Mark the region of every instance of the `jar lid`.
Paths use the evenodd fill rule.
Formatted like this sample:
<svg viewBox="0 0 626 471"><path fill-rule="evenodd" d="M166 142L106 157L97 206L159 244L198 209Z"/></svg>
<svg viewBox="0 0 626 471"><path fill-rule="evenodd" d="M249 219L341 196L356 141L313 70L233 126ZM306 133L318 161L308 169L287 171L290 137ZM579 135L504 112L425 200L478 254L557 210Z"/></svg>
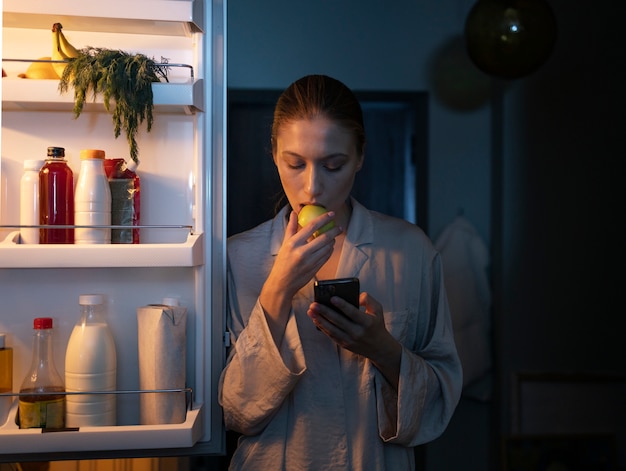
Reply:
<svg viewBox="0 0 626 471"><path fill-rule="evenodd" d="M80 158L81 160L92 159L105 159L105 152L104 150L96 149L84 149L80 151Z"/></svg>
<svg viewBox="0 0 626 471"><path fill-rule="evenodd" d="M51 329L53 326L53 319L49 317L43 317L41 318L35 318L34 321L33 325L34 329L40 330L43 329Z"/></svg>
<svg viewBox="0 0 626 471"><path fill-rule="evenodd" d="M79 298L79 305L98 305L103 304L104 299L102 294L86 294L84 295L80 295Z"/></svg>
<svg viewBox="0 0 626 471"><path fill-rule="evenodd" d="M131 159L126 165L128 170L129 170L132 172L136 172L137 168L139 164L139 161L135 161Z"/></svg>
<svg viewBox="0 0 626 471"><path fill-rule="evenodd" d="M50 157L56 157L60 158L65 156L65 148L61 147L48 147L47 150L47 156Z"/></svg>

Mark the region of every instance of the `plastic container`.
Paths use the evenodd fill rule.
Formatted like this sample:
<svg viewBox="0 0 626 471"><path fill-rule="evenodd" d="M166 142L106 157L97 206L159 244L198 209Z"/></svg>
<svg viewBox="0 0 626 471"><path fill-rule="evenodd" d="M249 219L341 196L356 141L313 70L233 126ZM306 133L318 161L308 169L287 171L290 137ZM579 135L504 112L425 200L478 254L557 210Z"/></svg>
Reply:
<svg viewBox="0 0 626 471"><path fill-rule="evenodd" d="M65 427L65 390L62 379L55 366L53 356L53 319L48 317L34 319L34 333L32 359L31 364L20 388L20 393L29 395L19 395L18 420L20 429L33 428L61 429Z"/></svg>
<svg viewBox="0 0 626 471"><path fill-rule="evenodd" d="M39 172L40 218L40 225L53 225L74 226L74 182L73 173L65 158L65 149L61 147L48 147L46 162ZM74 230L72 226L56 229L40 228L40 244L74 244Z"/></svg>
<svg viewBox="0 0 626 471"><path fill-rule="evenodd" d="M66 349L65 366L65 385L68 392L116 391L117 360L115 343L107 322L103 296L98 294L79 296L81 316L73 330ZM66 422L68 427L116 425L116 394L87 394L69 395L67 397L67 409Z"/></svg>
<svg viewBox="0 0 626 471"><path fill-rule="evenodd" d="M46 160L26 160L24 163L24 172L20 181L20 226L36 226L40 224L39 193L39 173ZM40 228L20 227L20 242L23 244L38 244L40 237Z"/></svg>
<svg viewBox="0 0 626 471"><path fill-rule="evenodd" d="M13 385L13 352L12 348L6 346L6 334L0 332L0 393L12 393ZM5 422L12 402L12 396L2 396L0 399L0 425Z"/></svg>
<svg viewBox="0 0 626 471"><path fill-rule="evenodd" d="M136 172L137 165L133 160L127 164L123 158L115 158L113 159L105 159L105 171L108 178L111 191L112 200L111 207L111 224L121 226L136 226L140 225L140 195L141 191L139 175ZM111 236L111 242L115 244L136 244L140 243L140 229L136 227L132 229L112 229Z"/></svg>
<svg viewBox="0 0 626 471"><path fill-rule="evenodd" d="M108 181L104 169L105 151L96 149L87 149L80 152L81 165L74 196L74 202L75 212L74 219L76 226L111 226L111 194ZM75 228L75 244L107 244L111 242L111 227L98 228L94 227L88 228Z"/></svg>

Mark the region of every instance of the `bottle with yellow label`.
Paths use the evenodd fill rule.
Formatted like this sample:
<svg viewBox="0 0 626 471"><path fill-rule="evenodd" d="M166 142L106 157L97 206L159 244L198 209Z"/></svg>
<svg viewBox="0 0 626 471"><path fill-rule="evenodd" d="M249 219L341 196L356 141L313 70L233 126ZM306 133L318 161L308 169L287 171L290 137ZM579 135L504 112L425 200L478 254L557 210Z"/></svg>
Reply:
<svg viewBox="0 0 626 471"><path fill-rule="evenodd" d="M18 421L20 429L33 428L57 429L65 427L66 404L64 383L54 364L52 335L53 331L53 318L34 318L33 355L31 365L20 389L18 417Z"/></svg>

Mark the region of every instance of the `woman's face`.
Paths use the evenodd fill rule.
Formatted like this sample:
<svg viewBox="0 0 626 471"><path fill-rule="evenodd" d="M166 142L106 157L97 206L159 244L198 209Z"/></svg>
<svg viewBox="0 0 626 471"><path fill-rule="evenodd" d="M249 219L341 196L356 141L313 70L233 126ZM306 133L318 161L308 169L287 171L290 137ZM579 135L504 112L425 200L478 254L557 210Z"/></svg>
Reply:
<svg viewBox="0 0 626 471"><path fill-rule="evenodd" d="M362 167L363 155L357 155L355 139L350 132L325 117L317 117L312 119L304 119L286 123L278 130L274 158L284 190L292 208L298 213L304 205L314 204L323 206L340 214L351 192L356 172Z"/></svg>

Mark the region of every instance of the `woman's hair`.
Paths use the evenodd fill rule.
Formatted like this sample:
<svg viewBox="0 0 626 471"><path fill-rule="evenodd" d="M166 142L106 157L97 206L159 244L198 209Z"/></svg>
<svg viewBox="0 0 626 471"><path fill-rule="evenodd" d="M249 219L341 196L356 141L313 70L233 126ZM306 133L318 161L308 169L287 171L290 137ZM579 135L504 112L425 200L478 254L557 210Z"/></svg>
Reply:
<svg viewBox="0 0 626 471"><path fill-rule="evenodd" d="M275 107L271 135L272 152L276 151L276 140L279 129L284 125L291 122L304 119L310 119L321 116L333 121L347 130L354 135L358 156L363 153L365 145L365 135L362 111L359 101L351 90L339 80L323 75L309 75L301 78L291 84L280 96Z"/></svg>

